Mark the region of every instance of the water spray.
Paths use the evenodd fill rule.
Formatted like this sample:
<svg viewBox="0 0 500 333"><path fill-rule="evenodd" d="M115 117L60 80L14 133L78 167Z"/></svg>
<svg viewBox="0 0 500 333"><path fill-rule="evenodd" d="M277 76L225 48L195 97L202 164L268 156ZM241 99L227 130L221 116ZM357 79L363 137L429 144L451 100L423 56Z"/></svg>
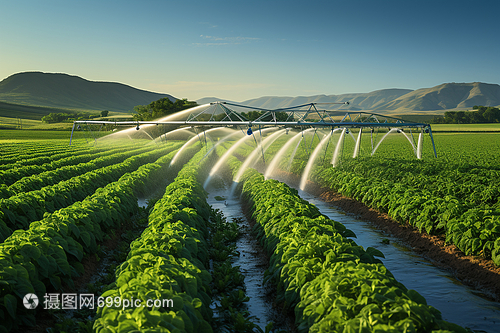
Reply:
<svg viewBox="0 0 500 333"><path fill-rule="evenodd" d="M71 132L70 145L75 128L82 129L74 125L86 124L84 125L95 124L121 126L129 126L130 128L120 132L124 135L137 131L142 127L146 128L155 125L168 125L180 127L187 126L199 127L204 126L212 127L219 126L238 126L242 131L246 130L248 136L253 136L257 145L258 143L251 126L259 126L259 132L270 126L277 127L326 128L330 129L341 128L346 128L345 134L349 134L353 137L352 132L353 128L361 129L367 127L371 128L371 138L372 142L371 149L373 155L377 148L373 133L376 128L378 137L379 128L398 127L397 132L405 135L405 129L409 129L412 137L411 129L420 129L431 137L435 158L437 155L431 129L429 124L406 121L395 117L360 111L336 111L318 110L317 105L328 104L340 104L347 105L347 102L335 103L310 103L289 107L271 110L226 102L214 102L177 112L160 119L152 121L99 121L93 120L75 121ZM241 109L249 109L263 113L260 117L252 121L246 120L237 112L231 109L231 105ZM417 142L413 142L412 147L417 159L420 155ZM222 108L226 116L222 120L216 114ZM305 141L303 143L308 155L311 149ZM285 113L287 115L285 121L278 120L284 118ZM109 137L120 133L114 133L104 137ZM345 115L340 120L341 112ZM358 142L360 138L358 133Z"/></svg>

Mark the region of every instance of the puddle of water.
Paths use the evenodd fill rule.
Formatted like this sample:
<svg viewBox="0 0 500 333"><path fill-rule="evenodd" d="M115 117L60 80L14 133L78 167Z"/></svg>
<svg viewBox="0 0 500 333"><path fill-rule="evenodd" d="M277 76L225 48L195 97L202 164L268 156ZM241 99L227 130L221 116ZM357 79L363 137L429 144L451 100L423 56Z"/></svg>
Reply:
<svg viewBox="0 0 500 333"><path fill-rule="evenodd" d="M148 204L147 203L147 202L149 198L138 198L138 206L144 208L146 208Z"/></svg>
<svg viewBox="0 0 500 333"><path fill-rule="evenodd" d="M387 235L375 228L368 222L358 219L353 216L348 215L324 202L316 196L299 190L299 195L304 199L317 206L322 213L331 219L340 222L355 233L357 237L354 241L365 248L372 246L384 253L385 259L380 258L384 264L388 268L398 281L405 285L409 289L413 289L420 293L426 299L428 304L438 309L442 314L444 320L475 330L480 330L493 333L500 331L500 303L487 300L481 296L475 291L459 282L449 273L435 266L427 260L416 254L402 244L394 237ZM382 243L382 239L387 239L391 242L387 244Z"/></svg>

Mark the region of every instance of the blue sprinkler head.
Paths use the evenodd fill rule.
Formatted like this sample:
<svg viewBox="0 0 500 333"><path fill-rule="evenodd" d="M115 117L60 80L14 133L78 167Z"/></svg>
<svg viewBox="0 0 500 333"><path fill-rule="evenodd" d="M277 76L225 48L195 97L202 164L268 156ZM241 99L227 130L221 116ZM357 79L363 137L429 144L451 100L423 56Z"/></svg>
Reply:
<svg viewBox="0 0 500 333"><path fill-rule="evenodd" d="M250 126L247 131L247 135L252 135L253 132Z"/></svg>

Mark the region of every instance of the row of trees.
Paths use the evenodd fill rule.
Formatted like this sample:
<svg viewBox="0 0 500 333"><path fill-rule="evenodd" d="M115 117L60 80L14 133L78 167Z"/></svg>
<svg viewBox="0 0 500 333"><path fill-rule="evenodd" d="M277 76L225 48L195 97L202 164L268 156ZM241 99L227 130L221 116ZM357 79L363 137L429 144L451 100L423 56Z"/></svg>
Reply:
<svg viewBox="0 0 500 333"><path fill-rule="evenodd" d="M173 102L168 98L161 98L161 99L154 101L147 105L139 105L133 108L136 114L133 115L133 120L138 121L143 121L154 120L188 108L194 107L198 105L196 102L185 99L179 99ZM46 123L70 122L76 120L88 120L99 117L107 117L110 111L104 110L100 114L80 113L51 113L41 118L41 120Z"/></svg>
<svg viewBox="0 0 500 333"><path fill-rule="evenodd" d="M444 113L444 117L435 117L432 122L435 123L460 124L485 123L496 123L500 122L500 109L495 107L478 106L474 106L473 109L477 111L448 111Z"/></svg>
<svg viewBox="0 0 500 333"><path fill-rule="evenodd" d="M108 109L100 112L100 114L80 113L50 113L41 118L42 122L48 123L71 122L75 120L88 120L100 117L106 117L109 113Z"/></svg>
<svg viewBox="0 0 500 333"><path fill-rule="evenodd" d="M137 121L143 121L154 120L159 118L164 117L173 113L193 107L198 106L196 102L185 99L179 99L173 102L168 98L163 98L152 102L148 105L139 105L133 108L136 113L133 115L133 119Z"/></svg>
<svg viewBox="0 0 500 333"><path fill-rule="evenodd" d="M250 111L246 113L244 112L240 113L248 120L253 121L257 119L266 113L266 111ZM293 118L288 119L288 114L285 112L277 112L275 113L277 121L293 121ZM272 115L268 113L268 115L262 118L261 121L272 121L273 119Z"/></svg>

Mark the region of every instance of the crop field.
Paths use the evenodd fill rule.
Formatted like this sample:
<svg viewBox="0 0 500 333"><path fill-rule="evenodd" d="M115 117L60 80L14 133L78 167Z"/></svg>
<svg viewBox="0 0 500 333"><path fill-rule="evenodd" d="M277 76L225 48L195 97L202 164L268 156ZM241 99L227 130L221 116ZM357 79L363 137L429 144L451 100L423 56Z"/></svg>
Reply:
<svg viewBox="0 0 500 333"><path fill-rule="evenodd" d="M432 124L432 128L434 132L500 132L500 124Z"/></svg>
<svg viewBox="0 0 500 333"><path fill-rule="evenodd" d="M202 186L212 168L234 143L228 140L211 151L200 140L184 148L185 140L171 140L155 144L148 140L119 140L102 145L79 135L69 147L68 132L1 131L0 147L0 332L134 332L261 332L245 306L244 274L230 260L238 254L234 245L241 232L234 221L228 221L206 202L207 193ZM399 283L379 259L384 254L374 248L363 248L350 239L353 233L341 224L322 215L316 207L300 198L297 190L261 174L262 163L252 163L241 176L237 188L253 222L255 235L270 261L263 281L274 290L275 302L284 314L294 317L296 332L464 332L468 330L445 320L419 293ZM373 156L369 156L370 136L364 133L360 156L353 160L354 140L346 138L340 150L340 164L332 169L333 148L321 150L308 179L388 214L401 223L408 222L422 232L443 236L466 254L479 256L500 266L500 133L435 133L438 158L434 158L431 143L425 142L422 160L417 160L408 142L403 136L389 136ZM323 134L314 136L310 132L308 140L289 147L275 168L300 176ZM256 145L242 145L226 162L221 172L234 179ZM283 134L263 155L270 163L288 138ZM149 198L147 208L139 207L137 199ZM265 332L281 332L269 324ZM331 141L337 142L339 133Z"/></svg>
<svg viewBox="0 0 500 333"><path fill-rule="evenodd" d="M435 135L436 144L439 158L434 158L429 145L424 153L425 160L416 160L408 144L398 139L383 147L372 157L361 157L357 160L347 159L337 168L322 167L317 169L313 177L317 181L345 195L356 199L380 211L388 213L392 218L403 223L408 222L420 230L432 234L445 234L447 243L454 244L467 255L480 255L500 266L500 159L500 134L493 133L475 134L443 134Z"/></svg>

